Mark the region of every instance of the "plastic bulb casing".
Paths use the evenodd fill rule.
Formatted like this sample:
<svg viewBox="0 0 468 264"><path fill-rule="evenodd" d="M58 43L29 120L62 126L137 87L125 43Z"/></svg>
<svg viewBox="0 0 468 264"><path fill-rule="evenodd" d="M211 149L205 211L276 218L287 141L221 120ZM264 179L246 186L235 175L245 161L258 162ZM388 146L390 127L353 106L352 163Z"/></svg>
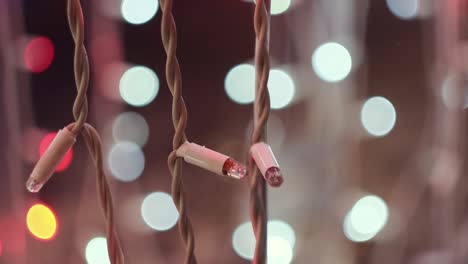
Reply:
<svg viewBox="0 0 468 264"><path fill-rule="evenodd" d="M258 168L262 174L265 180L273 187L277 187L281 186L284 180L280 168L276 159L272 151L270 146L264 142L260 142L255 144L251 146L250 152Z"/></svg>
<svg viewBox="0 0 468 264"><path fill-rule="evenodd" d="M247 171L245 166L231 158L225 155L207 148L194 143L186 142L180 146L176 153L178 157L182 157L186 162L217 174L223 176L225 176L236 179L242 179L247 175Z"/></svg>
<svg viewBox="0 0 468 264"><path fill-rule="evenodd" d="M38 162L35 166L29 178L26 183L26 188L31 192L38 192L54 173L56 168L63 158L69 149L73 146L76 141L74 134L67 128L64 128L59 131Z"/></svg>

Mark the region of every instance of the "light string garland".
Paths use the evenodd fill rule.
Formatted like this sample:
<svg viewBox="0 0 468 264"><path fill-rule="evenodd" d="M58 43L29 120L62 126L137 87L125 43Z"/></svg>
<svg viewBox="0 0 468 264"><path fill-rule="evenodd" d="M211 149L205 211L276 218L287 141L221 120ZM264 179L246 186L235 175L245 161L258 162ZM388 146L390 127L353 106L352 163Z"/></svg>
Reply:
<svg viewBox="0 0 468 264"><path fill-rule="evenodd" d="M88 109L87 92L89 85L89 77L90 73L88 56L84 44L84 19L80 0L68 0L67 11L67 16L70 30L75 43L74 60L74 72L77 91L77 95L73 107L73 114L75 122L69 125L60 131L52 143L36 165L26 185L28 190L34 192L38 192L51 176L56 166L70 147L74 144L76 136L81 133L84 139L90 154L94 161L96 168L97 178L97 189L100 203L106 224L107 247L111 264L121 264L125 263L122 247L115 227L114 218L112 197L103 166L102 143L99 135L95 128L86 122L88 114Z"/></svg>
<svg viewBox="0 0 468 264"><path fill-rule="evenodd" d="M197 263L196 257L194 252L195 246L194 234L191 222L187 214L185 197L183 188L182 171L183 160L177 156L176 152L183 143L187 141L185 130L187 123L187 111L182 94L182 80L180 68L176 55L177 43L177 34L176 27L172 12L173 0L160 0L161 10L162 10L161 33L163 45L167 56L166 63L166 78L168 86L173 96L172 109L172 118L175 131L173 139L173 149L168 158L168 165L172 178L172 196L180 216L178 221L179 231L185 244L186 250L185 263L193 264Z"/></svg>
<svg viewBox="0 0 468 264"><path fill-rule="evenodd" d="M251 143L250 156L248 160L248 172L250 180L250 206L252 226L255 234L256 241L254 257L252 263L258 264L262 264L266 263L267 257L267 194L266 184L267 180L272 186L279 186L283 181L275 159L269 147L265 144L258 145L258 143L266 141L266 125L269 117L270 109L270 99L267 86L270 71L269 44L269 27L270 13L269 15L270 4L270 0L257 0L255 5L254 18L254 25L256 37L255 48L255 67L256 71L255 84L255 95L253 119L253 130L251 136ZM274 166L265 166L261 165L261 155L266 155L270 161L269 164ZM273 177L270 178L266 173L269 168L273 168ZM257 167L259 164L262 170L261 173Z"/></svg>
<svg viewBox="0 0 468 264"><path fill-rule="evenodd" d="M186 211L186 205L183 186L182 173L183 159L187 162L222 176L226 176L238 180L244 178L247 174L245 166L225 155L193 143L188 142L185 132L187 121L187 109L182 94L182 80L180 67L176 56L177 42L177 31L172 12L173 0L160 0L162 13L161 31L162 41L167 56L166 63L166 78L169 89L173 97L172 106L172 115L173 125L175 130L173 140L173 150L168 157L168 166L172 176L172 197L180 215L178 223L181 236L185 244L186 250L185 263L197 263L195 252L195 239L192 225Z"/></svg>

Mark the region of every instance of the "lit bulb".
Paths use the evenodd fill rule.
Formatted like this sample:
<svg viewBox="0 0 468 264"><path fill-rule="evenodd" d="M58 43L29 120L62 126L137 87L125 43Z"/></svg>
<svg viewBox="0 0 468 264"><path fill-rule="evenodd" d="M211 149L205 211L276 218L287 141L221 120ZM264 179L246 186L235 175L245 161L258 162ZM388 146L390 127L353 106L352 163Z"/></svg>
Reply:
<svg viewBox="0 0 468 264"><path fill-rule="evenodd" d="M186 142L180 146L176 153L178 157L183 157L186 162L199 167L203 168L207 170L215 173L222 176L225 176L236 179L242 179L247 175L247 171L245 166L231 158L225 155L194 143Z"/></svg>
<svg viewBox="0 0 468 264"><path fill-rule="evenodd" d="M277 161L269 145L263 142L260 142L253 145L250 150L252 156L257 166L267 182L273 187L277 187L281 186L284 180Z"/></svg>
<svg viewBox="0 0 468 264"><path fill-rule="evenodd" d="M38 192L43 186L50 178L65 155L75 142L75 135L66 127L59 131L55 137L34 168L29 178L26 183L26 188L31 192Z"/></svg>

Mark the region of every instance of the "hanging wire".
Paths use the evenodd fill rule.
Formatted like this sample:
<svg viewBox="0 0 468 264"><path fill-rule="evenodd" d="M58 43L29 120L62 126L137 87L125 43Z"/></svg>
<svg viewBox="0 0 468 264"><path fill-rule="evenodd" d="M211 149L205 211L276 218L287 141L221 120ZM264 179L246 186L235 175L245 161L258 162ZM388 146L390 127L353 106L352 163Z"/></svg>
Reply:
<svg viewBox="0 0 468 264"><path fill-rule="evenodd" d="M74 72L77 91L78 92L73 106L73 114L75 121L67 127L75 136L81 133L84 139L90 154L94 161L96 167L97 179L97 189L100 203L106 223L107 246L110 260L112 264L124 264L124 257L122 247L115 227L114 218L112 197L108 183L103 168L103 160L101 139L96 129L86 122L88 113L87 91L89 86L89 72L90 74L89 62L86 50L84 46L84 19L80 0L68 0L67 11L67 16L70 30L75 43L74 60Z"/></svg>
<svg viewBox="0 0 468 264"><path fill-rule="evenodd" d="M172 176L172 196L180 216L178 222L180 234L185 244L186 252L185 263L193 264L197 262L196 257L194 252L195 246L194 234L191 222L186 211L186 203L184 193L182 177L182 171L183 159L176 156L176 151L187 139L185 134L185 130L187 122L187 109L182 94L182 80L180 68L176 55L177 43L177 31L172 12L173 0L161 0L162 19L161 24L161 30L162 42L167 55L166 66L166 78L169 89L173 96L172 109L172 118L175 131L173 139L173 149L168 158L168 166Z"/></svg>
<svg viewBox="0 0 468 264"><path fill-rule="evenodd" d="M270 99L267 87L270 69L269 47L269 0L257 0L254 13L254 24L256 37L255 54L255 66L256 70L254 112L254 128L251 137L251 145L266 140L266 125L268 120L270 109ZM267 196L266 183L252 158L249 158L248 167L250 182L250 202L251 220L256 239L255 253L253 263L258 264L262 264L266 263L267 239Z"/></svg>

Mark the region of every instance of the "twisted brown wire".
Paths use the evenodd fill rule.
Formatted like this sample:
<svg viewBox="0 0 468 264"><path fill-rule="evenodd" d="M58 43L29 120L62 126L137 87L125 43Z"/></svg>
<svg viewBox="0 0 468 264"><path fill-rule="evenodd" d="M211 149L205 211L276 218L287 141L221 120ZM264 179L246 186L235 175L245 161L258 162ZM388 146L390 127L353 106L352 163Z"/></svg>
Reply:
<svg viewBox="0 0 468 264"><path fill-rule="evenodd" d="M73 113L75 122L67 127L76 135L82 134L90 154L94 161L96 167L97 177L97 190L101 207L104 214L106 225L107 246L110 260L112 264L124 264L124 258L123 251L115 228L112 197L108 183L104 172L103 165L102 145L100 137L96 129L86 122L88 111L87 91L89 86L89 75L90 71L88 58L86 50L84 46L84 19L80 0L68 0L67 11L68 22L71 33L75 43L74 60L74 72L77 91L77 95L73 107Z"/></svg>
<svg viewBox="0 0 468 264"><path fill-rule="evenodd" d="M257 0L254 15L254 24L256 37L255 54L256 79L255 84L254 121L254 128L251 137L251 144L266 140L266 124L269 118L270 106L270 100L267 85L269 76L270 66L269 51L268 47L269 39L269 13L266 0ZM251 220L256 239L255 253L253 263L260 264L266 263L267 239L267 200L266 183L252 158L249 158L248 168L250 181L250 202Z"/></svg>
<svg viewBox="0 0 468 264"><path fill-rule="evenodd" d="M186 205L183 186L182 175L182 171L183 159L176 157L176 151L187 139L185 134L185 130L187 122L187 109L182 94L182 80L180 68L176 55L177 43L177 31L172 12L173 0L160 0L162 13L161 30L162 42L167 55L166 66L166 78L168 86L173 96L172 109L172 118L175 131L173 139L173 149L168 158L168 165L172 178L172 197L180 215L178 223L181 236L185 244L186 252L185 263L193 264L197 262L194 251L195 247L194 234L191 222L186 211Z"/></svg>

